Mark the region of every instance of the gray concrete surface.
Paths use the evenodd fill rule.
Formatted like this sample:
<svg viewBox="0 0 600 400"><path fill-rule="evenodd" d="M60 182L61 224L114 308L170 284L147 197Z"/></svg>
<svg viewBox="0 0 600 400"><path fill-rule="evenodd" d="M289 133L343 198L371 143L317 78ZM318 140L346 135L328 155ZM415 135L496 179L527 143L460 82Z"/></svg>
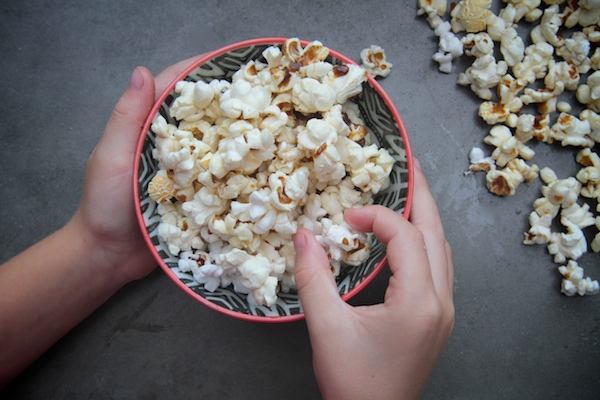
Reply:
<svg viewBox="0 0 600 400"><path fill-rule="evenodd" d="M532 202L539 195L539 181L521 187L513 198L498 198L486 192L483 175L463 176L471 147L482 144L487 128L477 117L478 101L469 89L456 85L456 74L440 74L431 58L438 44L426 21L416 16L416 1L205 1L175 0L170 2L27 0L0 3L0 108L0 261L6 260L63 225L76 209L80 195L84 166L135 66L146 65L155 75L174 62L240 40L264 36L293 36L321 42L357 60L361 49L371 44L382 45L394 66L391 76L381 81L402 114L414 152L421 162L439 206L453 252L456 271L456 328L426 388L422 399L600 399L600 297L568 298L559 293L560 277L544 247L527 247L521 244ZM147 278L127 286L46 353L8 388L2 399L178 399L199 398L228 399L311 399L320 397L311 366L311 351L304 322L276 325L253 324L228 318L208 309L184 294L158 269ZM576 170L572 149L536 144L536 163L569 174ZM352 303L369 303L381 300L389 274L386 270ZM598 279L600 255L590 254L580 260L589 275Z"/></svg>

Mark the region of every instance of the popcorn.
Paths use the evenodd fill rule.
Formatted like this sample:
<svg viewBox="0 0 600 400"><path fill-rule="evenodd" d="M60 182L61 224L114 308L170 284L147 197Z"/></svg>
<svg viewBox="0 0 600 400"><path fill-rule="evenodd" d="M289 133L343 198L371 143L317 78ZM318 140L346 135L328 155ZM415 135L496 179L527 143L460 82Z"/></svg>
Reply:
<svg viewBox="0 0 600 400"><path fill-rule="evenodd" d="M600 20L600 5L597 1L591 0L587 1L579 1L576 3L575 10L571 10L567 7L566 10L570 11L565 22L565 27L571 28L577 24L583 27L599 24Z"/></svg>
<svg viewBox="0 0 600 400"><path fill-rule="evenodd" d="M496 168L494 160L490 157L485 157L483 150L477 147L473 147L469 154L470 165L464 174L481 171L488 172Z"/></svg>
<svg viewBox="0 0 600 400"><path fill-rule="evenodd" d="M528 22L532 22L540 18L544 11L538 8L541 4L541 0L505 0L505 2L509 3L505 9L506 10L510 6L512 6L514 10L514 14L512 20L515 23L519 22L524 17Z"/></svg>
<svg viewBox="0 0 600 400"><path fill-rule="evenodd" d="M530 229L525 234L525 238L523 243L527 245L538 244L547 244L550 240L552 232L551 231L552 215L548 214L539 215L536 211L532 211L529 216Z"/></svg>
<svg viewBox="0 0 600 400"><path fill-rule="evenodd" d="M490 130L489 135L484 138L484 142L488 144L496 147L491 156L495 161L498 166L503 167L511 160L519 156L526 160L531 159L535 154L533 150L532 150L513 136L509 128L503 125L496 125Z"/></svg>
<svg viewBox="0 0 600 400"><path fill-rule="evenodd" d="M497 62L493 55L489 54L477 58L469 68L464 73L460 73L458 77L457 83L464 86L469 85L473 91L483 100L490 100L492 96L491 88L495 87L500 81L502 77L506 74L508 67L507 63L504 61Z"/></svg>
<svg viewBox="0 0 600 400"><path fill-rule="evenodd" d="M558 179L553 171L546 167L540 171L542 178L546 184L546 185L541 188L542 195L552 204L562 206L563 208L567 208L574 204L578 199L581 188L581 183L572 177L564 179Z"/></svg>
<svg viewBox="0 0 600 400"><path fill-rule="evenodd" d="M334 90L336 94L336 104L343 104L353 97L359 94L362 90L362 85L367 79L367 72L357 65L349 64L351 65L336 66L331 70L323 80L324 84L331 86Z"/></svg>
<svg viewBox="0 0 600 400"><path fill-rule="evenodd" d="M597 280L592 281L589 277L584 278L584 270L579 266L577 262L573 260L569 260L567 264L559 267L559 271L564 278L561 284L561 292L568 296L573 296L578 293L581 296L588 294L598 294L600 291L600 285Z"/></svg>
<svg viewBox="0 0 600 400"><path fill-rule="evenodd" d="M575 225L581 229L594 225L595 221L593 214L589 210L590 207L589 204L579 205L578 203L574 203L570 206L562 209L561 214L561 223L566 226L570 223Z"/></svg>
<svg viewBox="0 0 600 400"><path fill-rule="evenodd" d="M161 170L154 176L149 184L148 189L148 193L151 198L158 203L164 203L169 201L176 196L176 191L172 181L168 177L166 171Z"/></svg>
<svg viewBox="0 0 600 400"><path fill-rule="evenodd" d="M543 42L530 45L525 49L525 55L522 61L513 66L512 70L513 74L523 85L533 83L537 79L543 78L547 74L548 63L553 59L554 47L547 43Z"/></svg>
<svg viewBox="0 0 600 400"><path fill-rule="evenodd" d="M376 45L372 45L367 48L363 49L360 54L362 62L361 67L363 68L372 75L375 76L387 77L390 73L393 65L387 61L384 49Z"/></svg>
<svg viewBox="0 0 600 400"><path fill-rule="evenodd" d="M585 105L590 109L595 112L600 112L600 71L596 71L587 77L586 83L581 85L577 89L576 94L577 100L581 103Z"/></svg>
<svg viewBox="0 0 600 400"><path fill-rule="evenodd" d="M303 113L308 114L325 111L331 108L335 104L336 98L336 92L332 87L322 83L313 78L304 78L294 85L292 93L292 101L296 107L297 110Z"/></svg>
<svg viewBox="0 0 600 400"><path fill-rule="evenodd" d="M552 127L548 140L549 144L556 140L561 142L562 146L571 146L592 147L595 143L589 136L591 129L589 121L583 120L583 121L574 116L565 113L561 113L558 118L557 122Z"/></svg>
<svg viewBox="0 0 600 400"><path fill-rule="evenodd" d="M183 203L182 208L186 216L193 220L196 225L203 225L207 224L209 220L222 213L226 210L226 201L220 198L214 189L204 186L195 194L192 200Z"/></svg>
<svg viewBox="0 0 600 400"><path fill-rule="evenodd" d="M577 180L582 183L582 186L580 194L584 197L598 200L600 196L600 157L588 148L577 153L576 158L577 162L585 166L577 172L576 177ZM595 210L600 211L600 203L599 201Z"/></svg>
<svg viewBox="0 0 600 400"><path fill-rule="evenodd" d="M483 31L486 27L486 19L492 13L489 9L491 5L491 0L460 0L454 7L451 12L451 16L452 30L455 32L467 31L468 32L478 32Z"/></svg>
<svg viewBox="0 0 600 400"><path fill-rule="evenodd" d="M299 226L311 229L325 248L334 274L339 274L343 265L357 265L369 258L370 236L355 231L344 223L343 210L372 203L372 196L387 187L394 160L387 151L369 143L368 133L357 105L347 101L361 92L368 73L356 65L334 65L325 61L330 51L317 40L302 48L299 39L289 39L281 48L269 47L263 51L264 61L249 61L233 74L231 81L215 80L208 82L177 82L170 115L177 122L169 123L158 114L151 127L156 136L156 146L152 153L161 168L149 184L149 195L157 203L161 221L158 227L158 237L166 243L169 252L179 257L178 266L181 272L188 273L209 292L230 285L239 293L247 295L250 304L272 306L280 293L295 289L294 270L295 255L292 238ZM380 49L372 47L373 55Z"/></svg>
<svg viewBox="0 0 600 400"><path fill-rule="evenodd" d="M494 45L493 40L488 33L485 32L475 33L470 33L466 35L460 39L463 45L464 53L469 56L480 57L484 55L488 55L493 53L494 49Z"/></svg>
<svg viewBox="0 0 600 400"><path fill-rule="evenodd" d="M554 256L554 263L564 263L567 259L578 260L587 250L587 242L582 230L576 225L568 221L567 220L565 226L568 232L564 233L553 232L552 234L547 248L549 253Z"/></svg>
<svg viewBox="0 0 600 400"><path fill-rule="evenodd" d="M417 15L430 14L434 14L440 16L444 15L446 11L447 5L447 0L419 0L418 5L419 9L418 10Z"/></svg>
<svg viewBox="0 0 600 400"><path fill-rule="evenodd" d="M571 37L564 39L562 46L556 48L556 54L561 57L566 61L576 66L579 73L585 74L591 69L591 61L588 56L590 49L590 44L585 33L581 32L575 32Z"/></svg>
<svg viewBox="0 0 600 400"><path fill-rule="evenodd" d="M486 183L489 190L493 193L500 196L505 196L514 195L515 191L519 184L526 180L530 182L537 178L538 168L536 165L529 166L521 159L511 159L503 170L493 169L486 174Z"/></svg>
<svg viewBox="0 0 600 400"><path fill-rule="evenodd" d="M450 22L443 22L436 27L434 32L439 38L438 42L439 46L439 51L433 55L433 60L440 64L439 69L441 72L448 73L452 72L452 60L463 54L463 45L461 41L451 30Z"/></svg>
<svg viewBox="0 0 600 400"><path fill-rule="evenodd" d="M558 33L562 25L562 18L558 4L554 4L545 9L540 22L539 26L533 29L534 33L538 30L545 41L555 47L560 47L563 43L562 37L558 35Z"/></svg>
<svg viewBox="0 0 600 400"><path fill-rule="evenodd" d="M594 237L590 244L590 248L591 247L593 252L597 253L600 252L600 216L596 216L595 221L595 226L599 231Z"/></svg>
<svg viewBox="0 0 600 400"><path fill-rule="evenodd" d="M271 98L271 93L268 88L261 86L252 86L250 82L243 80L237 80L232 84L230 89L223 94L220 98L220 105L224 115L229 118L234 119L242 117L245 119L254 119L259 117L261 113L269 106Z"/></svg>
<svg viewBox="0 0 600 400"><path fill-rule="evenodd" d="M524 57L524 51L525 47L523 41L514 28L506 28L501 35L501 43L500 50L506 62L509 66L513 66L522 61Z"/></svg>
<svg viewBox="0 0 600 400"><path fill-rule="evenodd" d="M599 232L589 241L592 251L600 251L600 216L595 216L590 207L600 213L600 158L592 150L600 140L600 47L600 2L596 0L567 1L561 0L520 0L505 0L497 15L490 11L491 0L471 1L464 0L453 4L450 14L451 34L465 33L459 36L465 55L475 57L474 64L458 75L457 83L469 86L482 101L479 106L478 115L493 128L483 141L496 147L488 158L481 149L474 147L469 154L470 164L464 174L480 171L486 172L486 186L490 192L501 195L513 195L521 182L535 179L539 175L544 183L541 197L535 200L529 217L530 229L525 233L524 244L546 244L556 263L570 263L559 268L565 277L562 283L562 292L568 295L599 292L599 284L575 270L572 264L588 250L584 230L594 225ZM575 158L582 166L575 176L559 180L553 170L526 164L534 155L533 150L524 144L534 138L549 144L559 142L563 147L576 146L580 148ZM418 15L427 14L427 21L438 36L447 29L444 14L427 4L420 4ZM527 38L518 36L524 27L516 25L523 19L530 23L530 45L524 47ZM450 66L454 57L438 52L434 57ZM565 229L553 233L553 218L558 218ZM571 102L574 96L584 108ZM477 21L468 17L480 14ZM493 58L500 54L502 59Z"/></svg>

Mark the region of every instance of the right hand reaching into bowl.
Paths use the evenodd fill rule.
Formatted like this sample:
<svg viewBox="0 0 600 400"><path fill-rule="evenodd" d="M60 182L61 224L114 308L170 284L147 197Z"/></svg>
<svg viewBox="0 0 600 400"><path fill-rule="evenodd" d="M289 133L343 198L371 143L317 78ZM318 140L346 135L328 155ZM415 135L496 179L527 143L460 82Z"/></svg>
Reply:
<svg viewBox="0 0 600 400"><path fill-rule="evenodd" d="M410 222L393 211L381 206L369 206L345 212L345 220L356 229L372 233L387 246L387 260L392 273L383 304L354 307L343 301L339 295L324 252L312 234L301 228L294 238L296 253L296 283L306 319L311 341L315 374L324 399L407 399L418 398L442 351L452 330L454 322L453 287L454 275L450 247L445 237L439 213L424 176L416 161L413 205Z"/></svg>

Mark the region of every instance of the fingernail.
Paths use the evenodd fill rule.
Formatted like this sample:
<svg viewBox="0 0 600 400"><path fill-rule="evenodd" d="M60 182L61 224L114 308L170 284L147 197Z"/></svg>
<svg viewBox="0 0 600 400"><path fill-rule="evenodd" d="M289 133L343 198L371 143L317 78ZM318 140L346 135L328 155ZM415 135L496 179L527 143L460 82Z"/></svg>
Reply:
<svg viewBox="0 0 600 400"><path fill-rule="evenodd" d="M302 231L298 231L294 236L293 239L294 245L296 252L302 251L306 249L307 245L307 241L306 236Z"/></svg>
<svg viewBox="0 0 600 400"><path fill-rule="evenodd" d="M144 83L144 78L142 72L138 66L137 68L135 68L131 76L130 81L129 87L132 89L137 90L141 89Z"/></svg>

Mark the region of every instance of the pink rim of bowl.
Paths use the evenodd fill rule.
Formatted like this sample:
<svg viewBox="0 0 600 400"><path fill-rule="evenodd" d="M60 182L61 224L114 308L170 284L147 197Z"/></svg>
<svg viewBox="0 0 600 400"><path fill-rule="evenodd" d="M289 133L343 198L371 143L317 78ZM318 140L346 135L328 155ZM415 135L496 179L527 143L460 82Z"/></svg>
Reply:
<svg viewBox="0 0 600 400"><path fill-rule="evenodd" d="M140 209L139 198L139 184L138 179L141 153L147 133L161 105L174 89L176 83L184 78L201 65L209 61L215 57L239 48L256 45L272 44L277 45L282 44L289 38L275 37L265 37L236 42L213 51L202 55L174 79L161 94L150 111L142 129L136 149L133 176L134 199L136 214L142 234L147 245L158 264L171 280L182 290L195 299L211 309L235 318L254 322L273 323L279 323L296 321L304 319L304 313L282 316L262 316L242 313L224 308L208 300L195 292L182 282L168 266L159 254L146 231L146 225ZM411 149L407 132L403 122L395 106L389 96L375 79L369 74L368 82L382 98L389 109L400 132L406 153L408 179L406 200L403 217L408 219L411 210L414 180L414 166ZM345 301L348 301L357 294L375 278L387 263L387 256L384 256L380 262L376 264L371 273L348 292L340 297ZM330 55L347 64L356 64L358 63L330 48ZM302 46L306 46L310 41L301 40Z"/></svg>

